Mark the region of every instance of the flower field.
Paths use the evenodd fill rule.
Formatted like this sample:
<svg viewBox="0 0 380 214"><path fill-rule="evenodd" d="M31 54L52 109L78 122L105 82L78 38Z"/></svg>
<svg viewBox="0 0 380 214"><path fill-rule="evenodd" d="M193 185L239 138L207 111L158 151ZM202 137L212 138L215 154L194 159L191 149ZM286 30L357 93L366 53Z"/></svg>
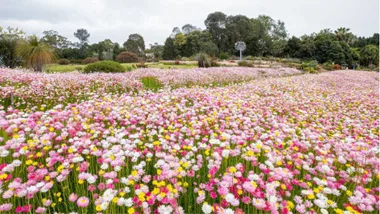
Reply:
<svg viewBox="0 0 380 214"><path fill-rule="evenodd" d="M0 112L0 213L71 213L199 213L379 213L379 81L377 73L360 71L337 71L320 74L291 75L300 74L296 69L274 70L239 68L213 68L207 69L164 71L145 69L123 74L37 74L5 69L0 70L0 97L3 108ZM146 76L155 76L165 87L157 93L144 90L140 78ZM285 76L278 78L259 78L264 76ZM200 87L206 85L216 85L225 87Z"/></svg>

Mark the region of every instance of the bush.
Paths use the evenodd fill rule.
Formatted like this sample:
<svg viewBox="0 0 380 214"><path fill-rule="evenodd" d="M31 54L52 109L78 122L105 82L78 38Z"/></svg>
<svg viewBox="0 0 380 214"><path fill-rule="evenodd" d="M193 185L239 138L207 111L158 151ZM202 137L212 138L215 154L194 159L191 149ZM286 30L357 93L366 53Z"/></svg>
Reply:
<svg viewBox="0 0 380 214"><path fill-rule="evenodd" d="M70 63L73 64L82 64L83 62L83 60L79 59L70 59Z"/></svg>
<svg viewBox="0 0 380 214"><path fill-rule="evenodd" d="M100 61L87 65L84 69L84 71L85 73L100 72L112 73L117 72L123 72L125 71L125 67L123 67L120 63L112 61Z"/></svg>
<svg viewBox="0 0 380 214"><path fill-rule="evenodd" d="M121 52L117 57L116 55L116 60L121 63L131 63L138 62L139 60L138 56L134 53L130 52Z"/></svg>
<svg viewBox="0 0 380 214"><path fill-rule="evenodd" d="M137 68L148 68L148 65L144 64L146 63L142 61L138 64L136 64Z"/></svg>
<svg viewBox="0 0 380 214"><path fill-rule="evenodd" d="M210 64L211 67L219 67L220 66L217 61L213 60L212 60Z"/></svg>
<svg viewBox="0 0 380 214"><path fill-rule="evenodd" d="M332 66L334 70L341 70L341 66L339 64L335 64Z"/></svg>
<svg viewBox="0 0 380 214"><path fill-rule="evenodd" d="M59 59L58 64L61 65L66 65L70 64L70 61L68 59L62 58L63 59Z"/></svg>
<svg viewBox="0 0 380 214"><path fill-rule="evenodd" d="M333 70L333 66L331 62L327 62L323 63L322 67L325 69L330 71Z"/></svg>
<svg viewBox="0 0 380 214"><path fill-rule="evenodd" d="M255 57L251 56L247 56L246 55L245 60L255 60Z"/></svg>
<svg viewBox="0 0 380 214"><path fill-rule="evenodd" d="M180 65L180 61L176 60L174 64L176 65Z"/></svg>
<svg viewBox="0 0 380 214"><path fill-rule="evenodd" d="M245 67L253 67L253 63L245 60L240 61L238 62L238 66Z"/></svg>
<svg viewBox="0 0 380 214"><path fill-rule="evenodd" d="M202 53L198 53L195 57L196 61L198 61L198 67L200 67L207 68L211 66L211 64L208 58L209 58L207 54L200 52Z"/></svg>
<svg viewBox="0 0 380 214"><path fill-rule="evenodd" d="M318 62L314 60L310 61L304 62L302 62L301 67L302 70L306 71L305 69L309 68L313 68L315 71L317 68Z"/></svg>
<svg viewBox="0 0 380 214"><path fill-rule="evenodd" d="M219 59L224 60L228 59L228 55L225 53L223 52L219 54Z"/></svg>
<svg viewBox="0 0 380 214"><path fill-rule="evenodd" d="M96 57L88 57L84 59L83 62L84 64L88 64L97 62L100 60Z"/></svg>
<svg viewBox="0 0 380 214"><path fill-rule="evenodd" d="M74 70L81 71L83 70L83 67L78 66L74 68L76 69Z"/></svg>

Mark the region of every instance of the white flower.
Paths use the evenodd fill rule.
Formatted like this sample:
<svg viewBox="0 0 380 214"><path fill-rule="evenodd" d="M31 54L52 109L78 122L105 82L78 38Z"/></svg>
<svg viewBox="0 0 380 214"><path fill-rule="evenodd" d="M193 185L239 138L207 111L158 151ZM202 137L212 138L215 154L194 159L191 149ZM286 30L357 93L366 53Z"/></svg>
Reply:
<svg viewBox="0 0 380 214"><path fill-rule="evenodd" d="M225 198L228 203L232 203L235 199L234 195L230 193L228 193Z"/></svg>
<svg viewBox="0 0 380 214"><path fill-rule="evenodd" d="M202 211L206 214L208 214L212 212L212 206L211 206L208 204L204 203L202 207Z"/></svg>
<svg viewBox="0 0 380 214"><path fill-rule="evenodd" d="M229 208L224 210L224 214L234 214L234 211L231 209Z"/></svg>
<svg viewBox="0 0 380 214"><path fill-rule="evenodd" d="M224 150L222 151L222 155L224 158L228 158L230 151L228 150Z"/></svg>
<svg viewBox="0 0 380 214"><path fill-rule="evenodd" d="M320 210L322 214L328 214L329 213L326 209L322 209Z"/></svg>
<svg viewBox="0 0 380 214"><path fill-rule="evenodd" d="M133 203L132 198L127 198L129 199L126 199L124 203L125 203L125 206L130 207L134 204Z"/></svg>
<svg viewBox="0 0 380 214"><path fill-rule="evenodd" d="M164 206L166 205L162 205L158 207L158 212L161 214L170 214L173 210L173 209L170 205Z"/></svg>

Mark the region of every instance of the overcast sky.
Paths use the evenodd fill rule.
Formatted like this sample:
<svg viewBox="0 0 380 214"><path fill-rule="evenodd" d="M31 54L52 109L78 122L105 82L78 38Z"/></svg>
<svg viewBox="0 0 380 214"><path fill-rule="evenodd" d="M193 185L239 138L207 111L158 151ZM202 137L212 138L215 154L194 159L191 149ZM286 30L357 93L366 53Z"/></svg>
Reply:
<svg viewBox="0 0 380 214"><path fill-rule="evenodd" d="M156 42L163 44L175 26L181 27L185 24L189 23L204 29L204 21L209 13L221 11L228 15L242 14L251 18L263 14L268 15L275 19L283 20L289 34L298 36L315 32L325 28L335 29L339 27L349 27L354 34L362 36L370 36L379 31L379 0L239 0L132 0L8 0L0 0L0 26L5 27L9 26L18 27L29 34L36 34L40 36L44 30L55 30L72 41L76 41L72 33L79 28L86 28L90 33L90 43L97 42L108 38L121 44L127 40L129 34L138 33L144 37L146 45Z"/></svg>

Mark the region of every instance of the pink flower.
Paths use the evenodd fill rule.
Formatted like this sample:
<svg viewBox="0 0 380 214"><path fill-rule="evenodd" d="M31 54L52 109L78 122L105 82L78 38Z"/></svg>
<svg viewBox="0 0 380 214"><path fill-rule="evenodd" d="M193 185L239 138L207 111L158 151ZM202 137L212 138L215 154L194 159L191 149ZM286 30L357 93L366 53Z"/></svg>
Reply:
<svg viewBox="0 0 380 214"><path fill-rule="evenodd" d="M69 199L71 202L75 202L76 201L78 197L77 194L72 193L69 197Z"/></svg>
<svg viewBox="0 0 380 214"><path fill-rule="evenodd" d="M46 208L42 207L39 207L36 209L36 213L45 213L46 212Z"/></svg>
<svg viewBox="0 0 380 214"><path fill-rule="evenodd" d="M77 201L77 205L80 207L87 207L89 203L89 199L88 198L83 196L84 197L80 197Z"/></svg>
<svg viewBox="0 0 380 214"><path fill-rule="evenodd" d="M0 205L0 211L8 211L12 208L12 204L10 203L6 203L8 204L4 204Z"/></svg>

